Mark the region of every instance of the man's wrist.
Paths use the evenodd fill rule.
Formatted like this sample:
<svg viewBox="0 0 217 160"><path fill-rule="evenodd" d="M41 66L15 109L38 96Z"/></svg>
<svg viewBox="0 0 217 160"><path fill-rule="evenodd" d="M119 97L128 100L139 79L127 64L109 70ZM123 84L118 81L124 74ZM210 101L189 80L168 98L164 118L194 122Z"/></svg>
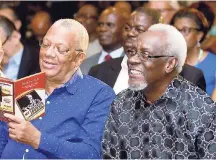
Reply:
<svg viewBox="0 0 217 160"><path fill-rule="evenodd" d="M37 130L34 136L33 135L34 138L31 145L34 149L38 149L40 143L41 133L41 132Z"/></svg>

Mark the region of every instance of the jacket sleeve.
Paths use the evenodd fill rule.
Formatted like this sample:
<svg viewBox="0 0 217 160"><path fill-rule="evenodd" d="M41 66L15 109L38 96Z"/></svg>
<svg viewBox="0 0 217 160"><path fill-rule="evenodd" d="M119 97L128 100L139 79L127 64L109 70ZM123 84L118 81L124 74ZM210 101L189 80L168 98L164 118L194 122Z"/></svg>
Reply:
<svg viewBox="0 0 217 160"><path fill-rule="evenodd" d="M206 91L206 84L204 75L202 71L200 69L195 76L195 77L194 81L197 86L203 90Z"/></svg>

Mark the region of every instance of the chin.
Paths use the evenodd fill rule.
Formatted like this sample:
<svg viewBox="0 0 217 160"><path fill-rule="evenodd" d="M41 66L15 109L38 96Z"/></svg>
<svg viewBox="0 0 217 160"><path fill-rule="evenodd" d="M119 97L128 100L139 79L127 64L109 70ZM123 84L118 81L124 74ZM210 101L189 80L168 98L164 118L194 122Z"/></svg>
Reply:
<svg viewBox="0 0 217 160"><path fill-rule="evenodd" d="M143 82L144 83L130 83L129 81L129 89L134 91L138 91L143 90L147 87L147 84Z"/></svg>
<svg viewBox="0 0 217 160"><path fill-rule="evenodd" d="M56 73L52 72L54 71L42 70L45 74L46 77L49 78L55 77Z"/></svg>

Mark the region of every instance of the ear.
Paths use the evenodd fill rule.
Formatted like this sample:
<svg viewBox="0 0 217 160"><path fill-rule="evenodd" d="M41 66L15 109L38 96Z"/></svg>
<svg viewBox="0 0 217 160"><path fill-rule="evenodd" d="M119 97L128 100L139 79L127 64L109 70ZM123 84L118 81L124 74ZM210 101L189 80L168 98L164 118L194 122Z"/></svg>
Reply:
<svg viewBox="0 0 217 160"><path fill-rule="evenodd" d="M21 20L16 20L15 22L15 26L18 31L19 31L22 25L22 24Z"/></svg>
<svg viewBox="0 0 217 160"><path fill-rule="evenodd" d="M81 53L77 54L75 61L75 67L79 67L86 57L86 54L83 52L79 52Z"/></svg>
<svg viewBox="0 0 217 160"><path fill-rule="evenodd" d="M203 32L198 32L197 37L197 42L201 42L200 41L202 38L204 34Z"/></svg>
<svg viewBox="0 0 217 160"><path fill-rule="evenodd" d="M178 64L178 59L174 57L169 57L169 59L168 59L166 64L165 67L165 73L168 73L166 74L173 72L176 67Z"/></svg>

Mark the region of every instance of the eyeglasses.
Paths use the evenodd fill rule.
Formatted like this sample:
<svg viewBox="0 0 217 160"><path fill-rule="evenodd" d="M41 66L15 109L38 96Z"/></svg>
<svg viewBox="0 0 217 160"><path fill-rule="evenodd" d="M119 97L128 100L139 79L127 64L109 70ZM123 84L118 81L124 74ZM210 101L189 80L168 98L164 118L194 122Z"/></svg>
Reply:
<svg viewBox="0 0 217 160"><path fill-rule="evenodd" d="M88 19L86 20L91 19L95 19L95 20L99 17L91 15L81 14L75 13L74 16L74 18L79 18Z"/></svg>
<svg viewBox="0 0 217 160"><path fill-rule="evenodd" d="M181 32L183 36L187 36L191 31L200 31L200 29L191 27L183 27L182 29L178 29L177 27L177 30Z"/></svg>
<svg viewBox="0 0 217 160"><path fill-rule="evenodd" d="M162 9L155 9L162 13L166 12L167 10L167 12L174 11L174 9L172 8L166 8Z"/></svg>
<svg viewBox="0 0 217 160"><path fill-rule="evenodd" d="M155 58L168 57L173 57L175 56L161 55L152 56L148 54L147 54L146 50L145 52L138 52L135 50L131 50L127 52L126 51L126 55L129 57L133 56L134 55L138 55L139 57L142 61L147 61L151 59L151 58Z"/></svg>
<svg viewBox="0 0 217 160"><path fill-rule="evenodd" d="M61 55L66 55L70 50L71 49L67 49L63 46L54 45L54 48L55 52ZM48 50L52 45L52 44L48 42L44 42L43 40L39 40L39 46L43 49ZM79 53L84 51L81 49L76 49L74 50L79 52Z"/></svg>

